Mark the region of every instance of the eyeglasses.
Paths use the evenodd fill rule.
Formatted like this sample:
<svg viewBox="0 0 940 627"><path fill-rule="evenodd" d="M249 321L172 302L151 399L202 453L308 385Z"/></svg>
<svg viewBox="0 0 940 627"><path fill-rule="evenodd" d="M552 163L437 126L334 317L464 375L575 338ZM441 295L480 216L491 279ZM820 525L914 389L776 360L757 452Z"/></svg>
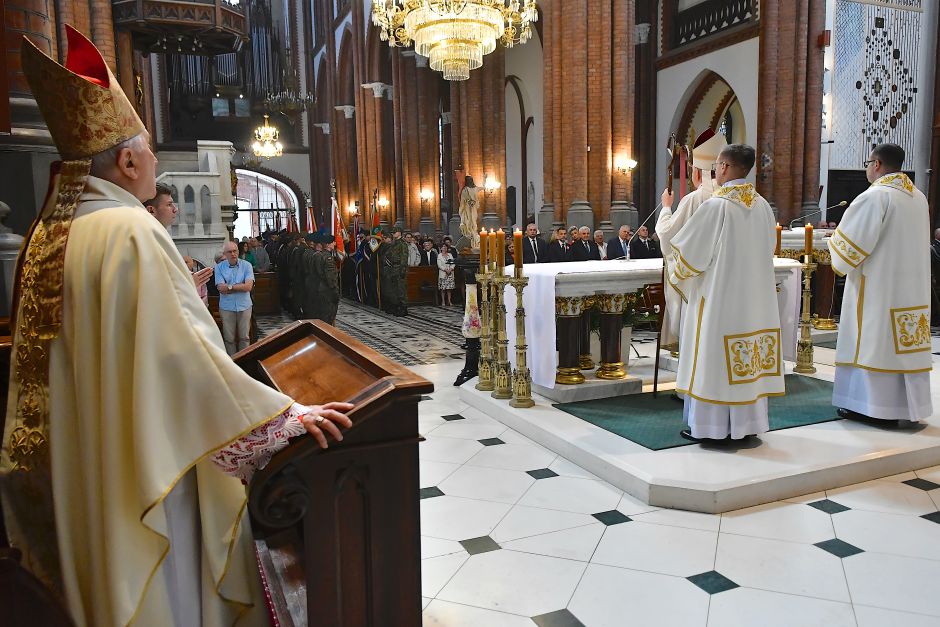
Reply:
<svg viewBox="0 0 940 627"><path fill-rule="evenodd" d="M872 160L867 160L863 162L863 167L867 168L869 164L871 164L879 160L877 159L870 159Z"/></svg>
<svg viewBox="0 0 940 627"><path fill-rule="evenodd" d="M728 165L728 163L719 161L712 164L710 169L714 171L717 170L719 165Z"/></svg>

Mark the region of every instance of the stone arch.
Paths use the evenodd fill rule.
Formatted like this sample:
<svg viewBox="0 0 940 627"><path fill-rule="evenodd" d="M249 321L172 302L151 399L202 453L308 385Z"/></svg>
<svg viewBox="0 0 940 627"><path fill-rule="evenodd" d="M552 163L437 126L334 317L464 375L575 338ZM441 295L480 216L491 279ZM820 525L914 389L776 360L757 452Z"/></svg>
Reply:
<svg viewBox="0 0 940 627"><path fill-rule="evenodd" d="M691 143L697 135L707 129L717 130L728 113L734 122L731 126L731 137L727 138L730 143L746 141L747 131L743 112L736 93L727 81L721 75L707 68L701 72L696 80L692 82L680 101L672 128L677 128L677 139L682 143Z"/></svg>
<svg viewBox="0 0 940 627"><path fill-rule="evenodd" d="M195 193L191 185L186 185L183 194L183 202L182 206L184 217L184 221L188 228L191 236L194 232L194 227L196 220Z"/></svg>

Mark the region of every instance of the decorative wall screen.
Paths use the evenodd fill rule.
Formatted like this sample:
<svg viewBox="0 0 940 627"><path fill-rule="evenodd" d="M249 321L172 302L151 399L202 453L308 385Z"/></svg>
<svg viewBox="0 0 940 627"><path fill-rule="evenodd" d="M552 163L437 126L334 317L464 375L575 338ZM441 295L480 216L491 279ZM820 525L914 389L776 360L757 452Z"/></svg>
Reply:
<svg viewBox="0 0 940 627"><path fill-rule="evenodd" d="M837 0L834 24L834 53L832 119L832 138L834 142L830 165L832 169L862 169L873 145L885 142L897 143L910 152L914 144L918 38L920 33L921 0Z"/></svg>

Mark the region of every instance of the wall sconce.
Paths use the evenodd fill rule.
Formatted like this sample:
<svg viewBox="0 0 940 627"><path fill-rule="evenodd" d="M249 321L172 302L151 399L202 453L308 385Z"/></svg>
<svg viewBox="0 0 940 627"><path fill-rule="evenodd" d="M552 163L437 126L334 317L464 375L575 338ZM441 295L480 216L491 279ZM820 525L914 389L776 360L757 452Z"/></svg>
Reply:
<svg viewBox="0 0 940 627"><path fill-rule="evenodd" d="M381 197L377 202L378 206L382 208L382 209L386 209L390 204L389 200L385 197Z"/></svg>
<svg viewBox="0 0 940 627"><path fill-rule="evenodd" d="M484 187L485 191L489 193L493 192L497 190L501 187L501 183L497 180L491 175L487 175L489 176L485 176L484 183Z"/></svg>
<svg viewBox="0 0 940 627"><path fill-rule="evenodd" d="M347 212L348 211L350 215L354 215L358 213L358 202L353 202L355 203L350 203L347 208Z"/></svg>
<svg viewBox="0 0 940 627"><path fill-rule="evenodd" d="M615 159L615 169L621 174L626 174L635 168L638 164L638 162L628 157L620 156Z"/></svg>
<svg viewBox="0 0 940 627"><path fill-rule="evenodd" d="M419 196L422 201L429 201L433 199L433 193L429 189L425 188L426 189L422 189Z"/></svg>

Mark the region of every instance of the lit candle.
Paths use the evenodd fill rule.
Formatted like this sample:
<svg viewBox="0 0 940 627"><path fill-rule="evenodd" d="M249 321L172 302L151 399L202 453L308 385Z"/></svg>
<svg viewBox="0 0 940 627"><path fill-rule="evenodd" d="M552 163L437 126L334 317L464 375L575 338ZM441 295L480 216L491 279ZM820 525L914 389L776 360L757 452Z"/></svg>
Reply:
<svg viewBox="0 0 940 627"><path fill-rule="evenodd" d="M487 237L488 235L484 227L480 233L480 269L481 273L485 272L487 263L487 254L488 250L487 245Z"/></svg>
<svg viewBox="0 0 940 627"><path fill-rule="evenodd" d="M782 251L782 227L778 222L776 225L776 239L775 256L780 256Z"/></svg>
<svg viewBox="0 0 940 627"><path fill-rule="evenodd" d="M813 251L813 228L811 224L806 224L805 229L805 253L807 256L811 256Z"/></svg>
<svg viewBox="0 0 940 627"><path fill-rule="evenodd" d="M514 264L517 271L522 269L523 263L523 235L521 230L517 229L513 233L514 249L513 247Z"/></svg>
<svg viewBox="0 0 940 627"><path fill-rule="evenodd" d="M496 239L497 253L496 257L497 261L497 266L501 274L505 264L505 251L506 247L505 232L500 228L496 233Z"/></svg>
<svg viewBox="0 0 940 627"><path fill-rule="evenodd" d="M495 268L497 261L497 246L496 235L491 228L488 237L489 248L488 255L488 261L494 265Z"/></svg>

